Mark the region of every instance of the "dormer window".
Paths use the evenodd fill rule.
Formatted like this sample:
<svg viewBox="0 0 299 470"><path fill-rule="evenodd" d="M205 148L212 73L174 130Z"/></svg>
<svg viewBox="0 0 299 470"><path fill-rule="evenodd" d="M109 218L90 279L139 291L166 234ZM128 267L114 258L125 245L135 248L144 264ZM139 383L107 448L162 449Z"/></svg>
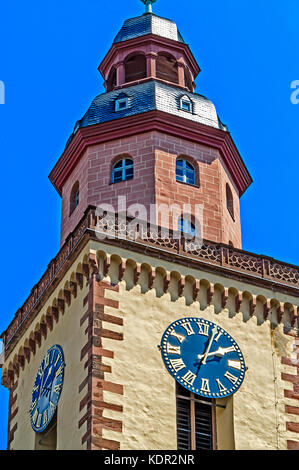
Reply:
<svg viewBox="0 0 299 470"><path fill-rule="evenodd" d="M127 96L123 95L119 97L118 97L115 102L115 111L121 111L127 109L128 109L129 105L129 100Z"/></svg>
<svg viewBox="0 0 299 470"><path fill-rule="evenodd" d="M192 112L192 102L189 98L188 96L182 96L180 100L180 109L187 112Z"/></svg>

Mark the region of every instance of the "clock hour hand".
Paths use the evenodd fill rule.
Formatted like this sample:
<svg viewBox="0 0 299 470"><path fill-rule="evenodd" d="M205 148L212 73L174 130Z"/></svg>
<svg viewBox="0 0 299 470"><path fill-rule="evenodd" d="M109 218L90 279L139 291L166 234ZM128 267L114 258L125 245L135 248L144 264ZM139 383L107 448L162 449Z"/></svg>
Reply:
<svg viewBox="0 0 299 470"><path fill-rule="evenodd" d="M47 382L50 375L52 371L53 367L54 366L51 366L48 371L47 377L46 378L43 382L42 391L42 395L44 391L47 390L46 387Z"/></svg>
<svg viewBox="0 0 299 470"><path fill-rule="evenodd" d="M223 357L226 354L230 352L232 352L236 349L234 347L230 347L226 348L219 347L216 351L209 352L206 357L215 356L219 357ZM199 355L196 357L200 360L205 356L204 354L203 355Z"/></svg>

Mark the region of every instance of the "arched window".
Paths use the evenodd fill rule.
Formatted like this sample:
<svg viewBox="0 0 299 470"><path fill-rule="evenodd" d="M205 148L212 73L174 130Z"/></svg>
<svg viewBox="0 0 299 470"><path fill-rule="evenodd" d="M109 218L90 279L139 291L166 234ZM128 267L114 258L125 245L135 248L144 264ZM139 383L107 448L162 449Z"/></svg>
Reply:
<svg viewBox="0 0 299 470"><path fill-rule="evenodd" d="M123 158L115 163L112 169L112 183L128 180L133 178L133 160L128 158Z"/></svg>
<svg viewBox="0 0 299 470"><path fill-rule="evenodd" d="M146 78L146 57L142 54L139 54L131 56L129 58L125 60L125 83L131 82L145 78Z"/></svg>
<svg viewBox="0 0 299 470"><path fill-rule="evenodd" d="M115 87L117 82L116 75L116 69L113 67L112 67L109 73L109 75L107 81L107 92L108 92L112 91Z"/></svg>
<svg viewBox="0 0 299 470"><path fill-rule="evenodd" d="M226 200L227 208L232 218L234 219L234 208L233 197L231 189L228 183L226 185Z"/></svg>
<svg viewBox="0 0 299 470"><path fill-rule="evenodd" d="M78 180L74 185L71 192L70 199L70 216L78 205L80 197L79 184Z"/></svg>
<svg viewBox="0 0 299 470"><path fill-rule="evenodd" d="M159 53L156 62L156 77L173 83L178 83L178 69L176 60L171 55L164 53Z"/></svg>
<svg viewBox="0 0 299 470"><path fill-rule="evenodd" d="M192 165L191 163L184 159L177 159L176 164L176 181L183 182L191 185L195 185L196 183L196 173L195 169Z"/></svg>
<svg viewBox="0 0 299 470"><path fill-rule="evenodd" d="M197 233L195 225L193 222L186 218L183 218L183 216L180 216L178 222L178 230L183 233L191 235L192 237L196 237L197 235Z"/></svg>

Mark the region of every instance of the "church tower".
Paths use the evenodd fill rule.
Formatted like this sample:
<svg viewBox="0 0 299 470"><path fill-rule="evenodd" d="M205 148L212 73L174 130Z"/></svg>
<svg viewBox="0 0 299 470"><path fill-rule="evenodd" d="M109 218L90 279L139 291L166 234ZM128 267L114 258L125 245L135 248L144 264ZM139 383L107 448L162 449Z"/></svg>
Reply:
<svg viewBox="0 0 299 470"><path fill-rule="evenodd" d="M298 335L299 267L242 250L239 199L253 181L226 126L221 121L212 102L194 90L200 68L174 22L152 13L152 0L142 0L146 5L145 14L125 21L98 69L104 80L105 91L96 97L82 118L78 120L63 152L49 176L61 199L61 249L2 335L4 350L1 383L9 389L8 449L110 450L169 449L299 449L298 402Z"/></svg>
<svg viewBox="0 0 299 470"><path fill-rule="evenodd" d="M180 219L184 204L189 206L191 222L196 217L195 206L202 206L202 236L209 240L229 244L241 249L241 236L239 199L251 182L250 176L226 126L222 124L211 101L195 92L195 81L200 69L189 47L184 41L174 22L146 12L141 16L126 20L98 69L104 78L106 92L96 97L82 119L78 121L63 153L50 175L50 179L62 198L61 237L62 245L81 218L89 205L109 204L117 208L119 196L125 197L127 205L142 204L149 214L151 205L156 205L154 220L157 224L161 223L161 206L177 206L177 210L169 213L169 227L175 230L184 224Z"/></svg>

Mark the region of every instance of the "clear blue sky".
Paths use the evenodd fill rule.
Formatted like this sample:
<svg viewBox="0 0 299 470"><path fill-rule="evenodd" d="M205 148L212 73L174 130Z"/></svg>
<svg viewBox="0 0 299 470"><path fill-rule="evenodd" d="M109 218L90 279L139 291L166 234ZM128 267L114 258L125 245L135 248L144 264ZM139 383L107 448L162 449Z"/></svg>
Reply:
<svg viewBox="0 0 299 470"><path fill-rule="evenodd" d="M104 91L103 82L97 68L125 19L143 14L144 7L139 0L105 2L100 0L62 0L17 2L2 2L0 20L0 79L6 86L6 105L0 105L0 132L2 223L1 237L2 255L1 283L3 294L0 319L1 333L7 326L17 309L21 306L59 248L60 210L60 199L47 177L60 155L77 119L81 118L94 96ZM299 172L298 143L299 105L291 104L291 82L299 79L298 19L299 15L299 0L231 0L197 1L159 0L154 6L154 13L175 20L183 37L190 46L202 70L197 82L197 92L210 98L215 104L220 118L228 125L234 140L254 180L253 184L241 199L243 248L299 265L299 253L297 247L299 227L298 208L298 176ZM6 448L8 393L0 386L0 449Z"/></svg>

